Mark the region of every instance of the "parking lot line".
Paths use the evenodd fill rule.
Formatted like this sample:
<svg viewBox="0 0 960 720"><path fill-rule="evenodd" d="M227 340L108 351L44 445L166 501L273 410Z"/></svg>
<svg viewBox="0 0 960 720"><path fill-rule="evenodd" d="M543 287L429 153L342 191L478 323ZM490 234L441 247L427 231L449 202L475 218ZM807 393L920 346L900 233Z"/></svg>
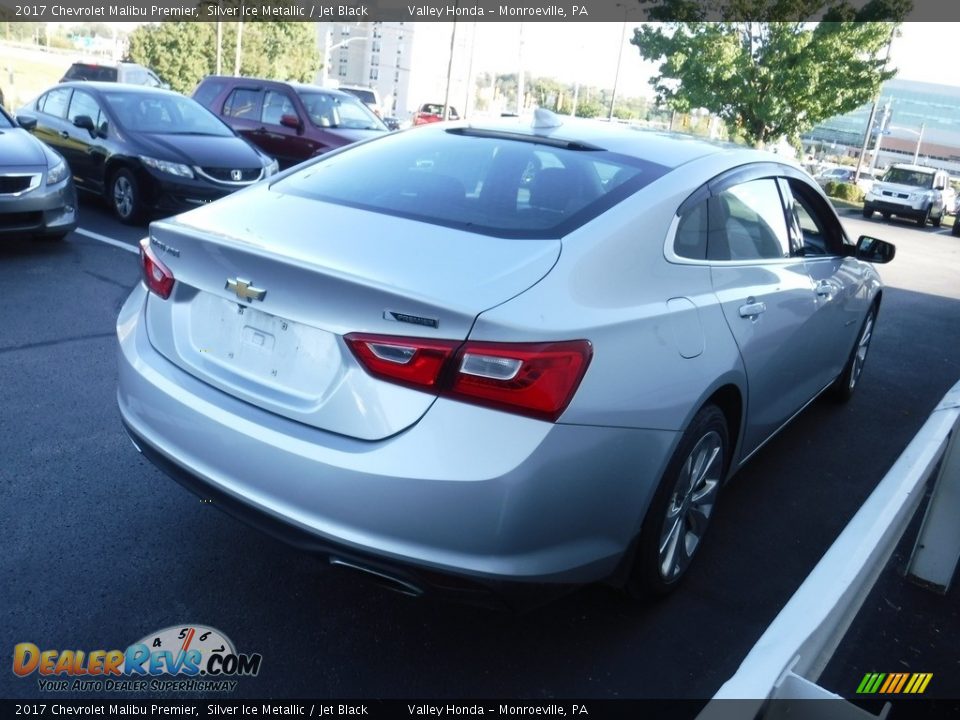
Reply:
<svg viewBox="0 0 960 720"><path fill-rule="evenodd" d="M133 253L138 254L139 252L137 247L108 237L97 233L80 228L75 229L76 233L95 240L114 246Z"/></svg>

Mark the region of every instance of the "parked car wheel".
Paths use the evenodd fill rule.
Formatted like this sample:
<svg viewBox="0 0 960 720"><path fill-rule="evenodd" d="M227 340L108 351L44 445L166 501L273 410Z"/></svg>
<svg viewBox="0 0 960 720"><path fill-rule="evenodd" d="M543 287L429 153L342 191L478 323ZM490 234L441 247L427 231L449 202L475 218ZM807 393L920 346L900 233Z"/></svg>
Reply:
<svg viewBox="0 0 960 720"><path fill-rule="evenodd" d="M941 227L943 218L945 211L941 211L940 215L930 220L933 227L937 228Z"/></svg>
<svg viewBox="0 0 960 720"><path fill-rule="evenodd" d="M834 382L829 391L834 400L841 403L846 402L853 396L863 369L873 332L877 315L877 306L875 303L864 320L862 327L847 363L842 372Z"/></svg>
<svg viewBox="0 0 960 720"><path fill-rule="evenodd" d="M142 213L142 205L140 189L136 178L132 172L125 168L121 168L113 175L110 185L110 199L113 210L119 219L124 223L131 224L138 222Z"/></svg>
<svg viewBox="0 0 960 720"><path fill-rule="evenodd" d="M955 220L951 230L951 234L956 237L960 237L960 216Z"/></svg>
<svg viewBox="0 0 960 720"><path fill-rule="evenodd" d="M663 595L671 591L684 576L701 544L713 514L719 490L725 475L729 453L729 441L726 417L716 405L707 405L698 412L684 434L668 465L648 511L640 536L632 574L626 590L633 596Z"/></svg>
<svg viewBox="0 0 960 720"><path fill-rule="evenodd" d="M917 218L917 225L922 228L926 226L931 214L930 210L930 206L927 206L922 215Z"/></svg>
<svg viewBox="0 0 960 720"><path fill-rule="evenodd" d="M874 211L869 207L865 205L862 210L862 214L864 218L872 218Z"/></svg>

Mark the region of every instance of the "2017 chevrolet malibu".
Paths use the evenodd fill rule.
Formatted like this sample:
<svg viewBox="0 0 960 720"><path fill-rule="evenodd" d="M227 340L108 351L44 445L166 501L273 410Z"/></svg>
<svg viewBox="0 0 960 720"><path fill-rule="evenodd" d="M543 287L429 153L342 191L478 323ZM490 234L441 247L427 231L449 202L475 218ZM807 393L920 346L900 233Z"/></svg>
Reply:
<svg viewBox="0 0 960 720"><path fill-rule="evenodd" d="M0 107L0 236L32 236L61 239L71 232L77 225L76 193L68 167L62 156L34 138L27 131L29 121L23 121L22 127Z"/></svg>
<svg viewBox="0 0 960 720"><path fill-rule="evenodd" d="M556 587L605 580L637 593L666 593L684 576L704 537L723 483L775 433L823 391L847 399L858 385L882 297L881 282L871 263L891 260L894 246L871 237L851 243L826 197L808 175L766 153L683 137L559 119L541 112L532 124L438 124L348 147L209 206L152 225L142 245L143 280L118 316L120 413L136 447L184 484L252 522L413 594L435 587L464 596L532 584Z"/></svg>
<svg viewBox="0 0 960 720"><path fill-rule="evenodd" d="M18 117L28 118L34 135L64 155L79 189L106 198L121 222L139 223L149 211L170 213L196 207L248 186L278 171L276 162L257 150L197 102L170 91L142 86L103 82L77 82L65 82L45 92L19 111Z"/></svg>

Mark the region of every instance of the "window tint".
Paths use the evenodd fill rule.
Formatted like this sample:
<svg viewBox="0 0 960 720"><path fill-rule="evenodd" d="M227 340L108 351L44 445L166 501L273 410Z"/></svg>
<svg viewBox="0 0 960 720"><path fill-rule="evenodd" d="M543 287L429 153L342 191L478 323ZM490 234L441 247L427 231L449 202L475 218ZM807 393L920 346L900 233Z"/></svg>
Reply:
<svg viewBox="0 0 960 720"><path fill-rule="evenodd" d="M95 127L99 127L101 121L100 117L100 109L94 98L87 93L82 91L75 91L70 102L69 109L67 116L68 121L73 122L81 115L91 117Z"/></svg>
<svg viewBox="0 0 960 720"><path fill-rule="evenodd" d="M387 135L377 141L356 146L313 165L275 184L274 189L326 201L502 237L557 237L566 234L662 175L667 170L661 166L603 151L580 151L462 130L438 133Z"/></svg>
<svg viewBox="0 0 960 720"><path fill-rule="evenodd" d="M102 66L78 63L71 66L65 75L65 79L70 80L78 80L116 82L118 78L118 71L116 67Z"/></svg>
<svg viewBox="0 0 960 720"><path fill-rule="evenodd" d="M838 255L843 244L843 232L820 196L802 182L794 179L788 179L785 186L791 196L789 205L792 218L795 223L794 229L797 236L794 245L795 253L805 256Z"/></svg>
<svg viewBox="0 0 960 720"><path fill-rule="evenodd" d="M262 96L262 92L258 90L241 88L236 88L228 97L224 105L223 114L227 116L242 119L258 120L260 115L260 105Z"/></svg>
<svg viewBox="0 0 960 720"><path fill-rule="evenodd" d="M117 91L104 93L105 102L120 124L128 130L138 132L189 135L233 136L232 131L207 110L193 100L171 93L138 92L130 93Z"/></svg>
<svg viewBox="0 0 960 720"><path fill-rule="evenodd" d="M195 100L206 107L210 107L216 97L223 89L226 84L224 81L216 80L204 82L195 90L193 97Z"/></svg>
<svg viewBox="0 0 960 720"><path fill-rule="evenodd" d="M678 224L674 241L674 252L680 257L702 260L706 258L707 249L708 210L707 201L703 200L683 213Z"/></svg>
<svg viewBox="0 0 960 720"><path fill-rule="evenodd" d="M71 88L59 88L51 91L41 98L39 109L48 114L61 118L65 117L70 97Z"/></svg>
<svg viewBox="0 0 960 720"><path fill-rule="evenodd" d="M934 183L934 173L918 171L894 167L887 171L882 179L886 182L928 188L932 188Z"/></svg>
<svg viewBox="0 0 960 720"><path fill-rule="evenodd" d="M710 230L708 248L710 259L736 261L781 258L789 255L789 245L785 215L776 181L772 179L762 179L739 184L725 190L711 200Z"/></svg>
<svg viewBox="0 0 960 720"><path fill-rule="evenodd" d="M298 89L297 93L305 107L311 122L317 127L380 130L386 130L386 126L382 122L371 110L358 99L352 96L346 97L320 92Z"/></svg>
<svg viewBox="0 0 960 720"><path fill-rule="evenodd" d="M266 91L261 118L262 122L269 124L280 125L282 115L296 115L296 111L292 101L285 94L272 91Z"/></svg>

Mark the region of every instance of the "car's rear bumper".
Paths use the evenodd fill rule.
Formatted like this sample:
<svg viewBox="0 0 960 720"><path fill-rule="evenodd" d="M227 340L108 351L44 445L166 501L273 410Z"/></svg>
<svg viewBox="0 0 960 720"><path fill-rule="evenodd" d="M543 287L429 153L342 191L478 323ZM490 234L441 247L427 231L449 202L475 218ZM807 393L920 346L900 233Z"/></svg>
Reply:
<svg viewBox="0 0 960 720"><path fill-rule="evenodd" d="M122 309L117 325L120 345L118 402L125 425L141 450L174 477L222 507L303 548L381 568L400 569L415 585L442 586L437 577L456 576L453 587L496 588L515 583L561 586L602 580L614 574L637 532L646 506L676 440L675 432L553 424L439 399L419 422L395 436L376 442L360 441L303 425L242 402L196 379L159 355L151 346L142 320L146 289L139 285Z"/></svg>

